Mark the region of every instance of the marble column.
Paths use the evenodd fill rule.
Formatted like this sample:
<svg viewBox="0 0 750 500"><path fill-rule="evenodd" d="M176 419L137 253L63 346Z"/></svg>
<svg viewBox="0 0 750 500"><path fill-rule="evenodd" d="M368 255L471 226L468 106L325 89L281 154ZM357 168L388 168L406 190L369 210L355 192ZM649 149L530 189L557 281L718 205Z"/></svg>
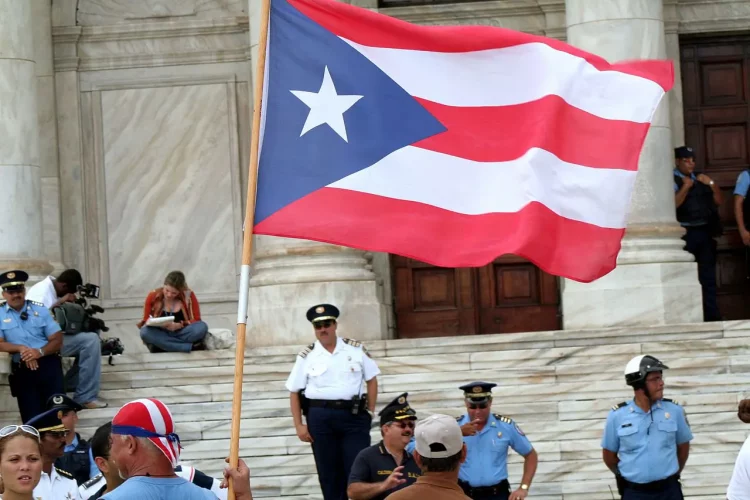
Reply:
<svg viewBox="0 0 750 500"><path fill-rule="evenodd" d="M333 303L341 310L338 332L341 336L351 337L363 341L384 339L387 335L386 307L383 303L381 282L372 271L370 255L366 252L318 242L258 235L254 239L253 266L250 283L247 346L291 345L311 343L314 339L314 333L305 315L310 306L320 303ZM249 0L249 25L251 45L251 62L253 83L257 77L255 64L257 60L260 19L260 0Z"/></svg>
<svg viewBox="0 0 750 500"><path fill-rule="evenodd" d="M41 200L38 115L37 111L36 76L33 34L32 2L13 0L0 0L0 95L0 189L0 213L2 217L0 224L0 269L18 268L26 270L36 280L51 271L51 267L45 258L43 248Z"/></svg>
<svg viewBox="0 0 750 500"><path fill-rule="evenodd" d="M670 99L665 96L656 113L639 161L639 168L626 233L616 270L593 283L585 284L564 280L562 287L563 319L565 329L631 325L649 325L698 322L702 321L701 290L697 277L697 267L691 254L683 250L684 243L680 238L685 231L676 223L672 174L674 163L669 109ZM666 55L662 0L566 0L567 39L568 43L601 56L612 62L631 59L665 59Z"/></svg>

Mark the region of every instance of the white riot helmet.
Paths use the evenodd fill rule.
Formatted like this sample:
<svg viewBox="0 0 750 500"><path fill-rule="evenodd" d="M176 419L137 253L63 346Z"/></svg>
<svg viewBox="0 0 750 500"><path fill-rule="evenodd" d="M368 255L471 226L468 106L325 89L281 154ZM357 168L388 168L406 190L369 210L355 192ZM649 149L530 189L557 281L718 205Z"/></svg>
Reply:
<svg viewBox="0 0 750 500"><path fill-rule="evenodd" d="M627 385L631 386L635 389L643 388L648 373L655 372L660 372L670 368L652 356L648 355L640 355L631 359L626 366L624 372Z"/></svg>

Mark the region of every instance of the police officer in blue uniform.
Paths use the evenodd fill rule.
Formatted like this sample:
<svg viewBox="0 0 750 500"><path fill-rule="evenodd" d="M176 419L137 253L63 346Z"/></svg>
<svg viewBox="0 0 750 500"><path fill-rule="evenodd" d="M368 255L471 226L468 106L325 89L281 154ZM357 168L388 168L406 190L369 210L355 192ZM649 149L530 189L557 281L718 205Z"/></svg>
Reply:
<svg viewBox="0 0 750 500"><path fill-rule="evenodd" d="M99 470L94 460L89 442L82 438L76 431L78 420L78 412L85 408L71 398L64 394L55 394L47 402L48 409L58 409L58 416L69 432L66 437L66 444L64 450L64 455L55 461L55 466L68 472L73 476L79 486L93 477L99 474Z"/></svg>
<svg viewBox="0 0 750 500"><path fill-rule="evenodd" d="M698 269L698 275L702 290L704 321L721 321L716 292L716 241L713 237L721 233L721 226L718 209L722 202L722 195L719 186L704 173L695 174L695 154L691 147L682 146L675 149L674 189L677 221L687 230L683 238L686 244L685 249L695 256Z"/></svg>
<svg viewBox="0 0 750 500"><path fill-rule="evenodd" d="M11 372L9 379L11 394L16 398L22 420L26 421L44 412L48 398L57 393L63 392L63 378L61 360L59 353L62 343L62 332L47 308L40 304L25 299L25 284L28 279L28 273L16 270L0 274L0 286L5 304L0 304L0 352L7 352L11 354Z"/></svg>
<svg viewBox="0 0 750 500"><path fill-rule="evenodd" d="M623 500L683 500L679 478L688 458L690 442L693 437L684 410L671 400L663 398L664 384L662 373L669 368L653 356L641 355L633 358L625 367L625 380L634 390L634 399L616 405L608 415L602 441L604 463L616 475L618 490Z"/></svg>
<svg viewBox="0 0 750 500"><path fill-rule="evenodd" d="M325 500L347 500L347 485L353 462L360 451L370 446L370 429L377 396L377 375L381 372L362 344L356 340L341 338L336 335L339 309L330 304L320 304L308 309L307 318L312 324L317 340L298 354L293 368L286 383L286 387L290 392L290 405L296 432L301 441L311 443L321 489ZM367 389L367 395L363 395L363 383ZM303 413L307 417L306 424L302 421Z"/></svg>
<svg viewBox="0 0 750 500"><path fill-rule="evenodd" d="M468 451L466 461L462 464L459 474L459 484L467 495L474 500L521 500L526 498L537 467L538 459L537 454L530 442L518 425L509 417L491 413L492 389L497 384L478 381L461 386L464 396L467 413L457 419L462 431ZM524 457L523 477L518 488L511 492L507 469L508 447L512 449Z"/></svg>

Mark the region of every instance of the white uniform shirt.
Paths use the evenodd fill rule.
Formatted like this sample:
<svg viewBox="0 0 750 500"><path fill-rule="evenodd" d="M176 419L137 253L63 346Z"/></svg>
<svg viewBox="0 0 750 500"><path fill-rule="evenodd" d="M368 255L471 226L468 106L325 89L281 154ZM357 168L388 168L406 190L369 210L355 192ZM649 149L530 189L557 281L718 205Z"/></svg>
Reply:
<svg viewBox="0 0 750 500"><path fill-rule="evenodd" d="M750 437L748 437L741 448L738 454L728 488L727 493L728 500L750 500Z"/></svg>
<svg viewBox="0 0 750 500"><path fill-rule="evenodd" d="M295 364L286 383L286 388L291 392L297 392L305 388L305 395L308 399L331 400L350 400L355 396L363 394L362 385L364 381L368 381L380 374L378 366L369 356L360 342L338 338L333 354L329 352L316 340L311 350L307 348L298 354Z"/></svg>
<svg viewBox="0 0 750 500"><path fill-rule="evenodd" d="M35 500L81 500L77 483L72 476L68 477L59 472L54 466L50 475L42 471L40 481L33 491L33 496Z"/></svg>
<svg viewBox="0 0 750 500"><path fill-rule="evenodd" d="M48 276L48 277L32 286L27 292L25 299L41 303L50 310L58 299L56 290L55 289L52 276Z"/></svg>

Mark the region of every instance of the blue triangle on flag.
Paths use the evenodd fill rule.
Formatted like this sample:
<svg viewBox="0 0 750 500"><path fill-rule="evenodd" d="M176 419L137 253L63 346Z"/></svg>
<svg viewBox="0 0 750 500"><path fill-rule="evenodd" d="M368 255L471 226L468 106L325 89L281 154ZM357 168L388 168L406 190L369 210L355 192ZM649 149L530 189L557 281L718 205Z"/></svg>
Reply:
<svg viewBox="0 0 750 500"><path fill-rule="evenodd" d="M272 0L269 37L267 88L265 108L265 126L263 131L259 166L255 223L259 223L287 205L325 186L372 165L394 151L446 130L444 126L411 96L373 63L344 41L303 14L284 0ZM290 91L318 92L321 87L326 66L338 95L358 95L363 97L343 114L348 143L325 122L301 135L310 108Z"/></svg>

